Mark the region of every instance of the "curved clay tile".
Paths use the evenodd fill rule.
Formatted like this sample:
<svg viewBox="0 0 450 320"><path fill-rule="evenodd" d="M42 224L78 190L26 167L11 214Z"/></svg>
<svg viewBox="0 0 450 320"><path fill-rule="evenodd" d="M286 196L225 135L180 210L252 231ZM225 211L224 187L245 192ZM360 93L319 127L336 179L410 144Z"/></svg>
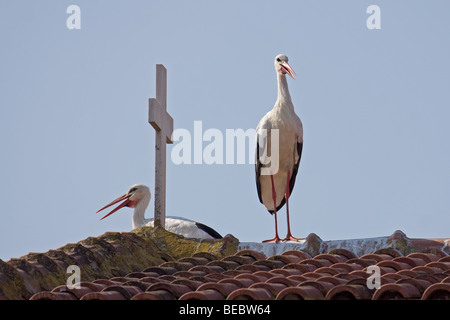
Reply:
<svg viewBox="0 0 450 320"><path fill-rule="evenodd" d="M219 266L215 265L197 265L199 266L195 266L188 270L189 271L199 271L207 273L205 274L214 273L221 273L225 271L225 269Z"/></svg>
<svg viewBox="0 0 450 320"><path fill-rule="evenodd" d="M416 272L411 270L401 270L397 272L397 274L405 277L411 278L415 278L419 276L419 273Z"/></svg>
<svg viewBox="0 0 450 320"><path fill-rule="evenodd" d="M284 267L281 269L274 269L268 272L273 276L282 275L286 277L290 276L291 275L300 275L304 273L299 270L294 268L289 269L285 269Z"/></svg>
<svg viewBox="0 0 450 320"><path fill-rule="evenodd" d="M427 267L433 267L441 269L442 271L443 272L447 270L450 270L450 262L433 261L433 262L428 263L424 266Z"/></svg>
<svg viewBox="0 0 450 320"><path fill-rule="evenodd" d="M270 300L274 299L273 295L267 290L263 288L241 288L234 291L228 295L227 299L225 300Z"/></svg>
<svg viewBox="0 0 450 320"><path fill-rule="evenodd" d="M284 263L284 265L291 263L296 263L301 261L305 259L299 257L296 255L291 255L283 254L281 255L274 255L268 258L267 260L271 260L280 261Z"/></svg>
<svg viewBox="0 0 450 320"><path fill-rule="evenodd" d="M324 296L320 290L315 287L311 286L304 286L300 287L289 287L284 289L276 296L276 300L323 300Z"/></svg>
<svg viewBox="0 0 450 320"><path fill-rule="evenodd" d="M192 291L188 286L179 284L167 283L156 283L147 288L146 292L151 292L155 291L164 290L170 293L177 299L184 294L188 292Z"/></svg>
<svg viewBox="0 0 450 320"><path fill-rule="evenodd" d="M325 282L330 283L336 286L337 285L346 284L348 281L345 279L340 278L333 276L324 276L319 278L315 281L321 282Z"/></svg>
<svg viewBox="0 0 450 320"><path fill-rule="evenodd" d="M296 256L301 260L307 259L311 259L312 257L306 252L298 250L288 250L284 252L280 255L292 255Z"/></svg>
<svg viewBox="0 0 450 320"><path fill-rule="evenodd" d="M399 251L393 248L383 248L378 250L377 250L373 253L376 254L382 254L387 255L391 257L391 259L402 256L404 255Z"/></svg>
<svg viewBox="0 0 450 320"><path fill-rule="evenodd" d="M296 286L301 282L292 278L284 276L276 276L267 280L266 283L278 283L282 284L286 286Z"/></svg>
<svg viewBox="0 0 450 320"><path fill-rule="evenodd" d="M206 266L218 266L222 268L224 270L233 270L240 266L241 264L237 263L239 262L231 261L215 260L206 264Z"/></svg>
<svg viewBox="0 0 450 320"><path fill-rule="evenodd" d="M205 283L196 290L197 291L203 291L214 290L219 292L225 298L232 292L242 287L234 283Z"/></svg>
<svg viewBox="0 0 450 320"><path fill-rule="evenodd" d="M76 299L79 299L84 295L91 292L97 292L102 290L92 290L88 287L83 285L82 287L80 284L80 288L68 288L66 285L62 285L55 288L50 292L55 293L68 293L76 297Z"/></svg>
<svg viewBox="0 0 450 320"><path fill-rule="evenodd" d="M209 261L218 260L219 258L219 257L212 253L203 251L202 252L198 252L192 255L192 257L199 257L208 259Z"/></svg>
<svg viewBox="0 0 450 320"><path fill-rule="evenodd" d="M247 279L253 282L253 283L264 282L269 279L263 276L262 275L258 276L254 274L241 274L236 276L235 279Z"/></svg>
<svg viewBox="0 0 450 320"><path fill-rule="evenodd" d="M184 285L188 287L192 290L194 291L197 290L198 287L204 284L205 283L197 280L186 279L180 278L181 279L177 279L171 282L173 284L179 284Z"/></svg>
<svg viewBox="0 0 450 320"><path fill-rule="evenodd" d="M241 288L246 288L250 286L255 283L255 282L249 279L245 279L241 278L242 279L231 278L227 278L229 279L224 279L219 281L218 283L230 283L235 285Z"/></svg>
<svg viewBox="0 0 450 320"><path fill-rule="evenodd" d="M363 268L362 266L356 263L350 263L346 262L344 263L336 263L331 266L331 268L344 269L346 270L346 273L350 273L350 272L358 270L362 270Z"/></svg>
<svg viewBox="0 0 450 320"><path fill-rule="evenodd" d="M431 282L426 280L420 279L409 278L405 279L402 279L397 281L396 283L408 283L413 285L417 288L418 288L421 294L431 285L434 284Z"/></svg>
<svg viewBox="0 0 450 320"><path fill-rule="evenodd" d="M252 264L252 265L259 266L264 266L270 269L270 270L278 268L281 268L286 265L286 263L278 260L260 260L253 263Z"/></svg>
<svg viewBox="0 0 450 320"><path fill-rule="evenodd" d="M211 260L207 258L198 256L196 257L189 257L181 258L177 261L180 262L185 263L189 263L193 265L193 266L204 265L205 265L210 262L216 260Z"/></svg>
<svg viewBox="0 0 450 320"><path fill-rule="evenodd" d="M169 292L165 290L158 290L156 291L146 292L140 293L132 297L131 300L175 300L175 297Z"/></svg>
<svg viewBox="0 0 450 320"><path fill-rule="evenodd" d="M218 291L214 290L210 289L212 290L206 290L189 292L182 295L179 299L180 300L223 300L226 298Z"/></svg>
<svg viewBox="0 0 450 320"><path fill-rule="evenodd" d="M432 253L412 253L406 256L408 257L419 258L423 260L427 263L439 260L440 258L441 257L437 255Z"/></svg>
<svg viewBox="0 0 450 320"><path fill-rule="evenodd" d="M266 290L271 293L272 298L270 299L274 299L280 291L284 289L289 286L282 283L263 283L259 282L261 283L256 283L249 287L249 289L256 288L262 288Z"/></svg>
<svg viewBox="0 0 450 320"><path fill-rule="evenodd" d="M360 259L376 260L378 262L386 260L391 260L394 258L390 255L386 254L366 254L362 256L361 255Z"/></svg>
<svg viewBox="0 0 450 320"><path fill-rule="evenodd" d="M267 258L264 254L264 253L249 249L243 249L245 250L241 250L235 253L235 256L248 256L254 258L254 260L266 260Z"/></svg>
<svg viewBox="0 0 450 320"><path fill-rule="evenodd" d="M450 283L435 283L427 288L423 294L421 299L424 300L450 300Z"/></svg>
<svg viewBox="0 0 450 320"><path fill-rule="evenodd" d="M338 249L334 249L328 252L328 254L337 255L339 255L345 257L346 261L347 260L353 259L358 257L351 251L344 249L336 248Z"/></svg>
<svg viewBox="0 0 450 320"><path fill-rule="evenodd" d="M253 274L259 277L262 277L266 279L269 279L277 276L277 274L272 272L275 271L273 270L269 271L257 271L254 273ZM275 270L279 270L280 269L275 269Z"/></svg>
<svg viewBox="0 0 450 320"><path fill-rule="evenodd" d="M133 286L117 285L113 285L115 286L110 286L102 290L101 292L110 292L112 291L120 293L123 297L127 300L131 299L133 296L144 291L139 288L140 287Z"/></svg>
<svg viewBox="0 0 450 320"><path fill-rule="evenodd" d="M334 287L329 291L325 297L326 300L368 300L372 299L372 291L368 289L366 285L352 284L354 285L339 285Z"/></svg>
<svg viewBox="0 0 450 320"><path fill-rule="evenodd" d="M158 267L150 267L143 270L143 272L152 272L156 273L160 275L169 275L173 274L178 271L177 269L173 267L169 267L165 266L166 267L160 266Z"/></svg>
<svg viewBox="0 0 450 320"><path fill-rule="evenodd" d="M101 292L92 292L87 294L83 296L80 300L126 300L126 299L120 292L116 291L103 291Z"/></svg>
<svg viewBox="0 0 450 320"><path fill-rule="evenodd" d="M375 291L372 300L381 300L402 299L419 299L421 296L419 289L413 285L408 283L388 283L390 284L385 284Z"/></svg>
<svg viewBox="0 0 450 320"><path fill-rule="evenodd" d="M193 263L184 261L169 261L160 265L160 267L171 267L176 269L179 271L186 271L195 266Z"/></svg>
<svg viewBox="0 0 450 320"><path fill-rule="evenodd" d="M242 255L236 256L237 255L233 255L231 256L227 256L222 259L222 261L230 261L237 262L239 265L250 264L256 261L255 257Z"/></svg>
<svg viewBox="0 0 450 320"><path fill-rule="evenodd" d="M313 271L313 273L320 274L322 276L324 276L331 275L331 276L339 274L339 271L330 267L322 267Z"/></svg>
<svg viewBox="0 0 450 320"><path fill-rule="evenodd" d="M345 256L344 256L336 254L320 254L314 257L313 256L313 260L327 260L332 264L341 262L345 262L349 259Z"/></svg>
<svg viewBox="0 0 450 320"><path fill-rule="evenodd" d="M381 261L375 265L381 268L384 267L388 267L394 269L395 271L396 272L402 270L406 270L411 268L410 265L399 261L388 260L390 261Z"/></svg>
<svg viewBox="0 0 450 320"><path fill-rule="evenodd" d="M422 266L426 264L426 262L422 259L421 258L407 257L401 256L403 257L398 257L393 259L393 261L405 263L409 265L411 269L412 268L418 266Z"/></svg>
<svg viewBox="0 0 450 320"><path fill-rule="evenodd" d="M332 262L327 259L307 259L300 262L299 263L301 264L314 266L317 268L323 267L327 267L332 265Z"/></svg>
<svg viewBox="0 0 450 320"><path fill-rule="evenodd" d="M43 291L33 295L30 299L31 300L77 300L77 297L70 293L58 292L53 292Z"/></svg>
<svg viewBox="0 0 450 320"><path fill-rule="evenodd" d="M302 273L312 272L313 271L317 268L315 265L308 264L294 263L290 263L292 264L288 264L282 267L282 269L296 269Z"/></svg>
<svg viewBox="0 0 450 320"><path fill-rule="evenodd" d="M400 275L402 274L391 272L393 273L388 273L382 274L381 279L381 284L387 283L391 283L396 282L403 279L409 278L408 276Z"/></svg>
<svg viewBox="0 0 450 320"><path fill-rule="evenodd" d="M318 281L307 281L300 283L300 284L296 286L301 288L306 287L313 287L320 291L323 297L325 297L325 296L329 290L330 290L336 285L332 283L325 281L320 281L316 280Z"/></svg>

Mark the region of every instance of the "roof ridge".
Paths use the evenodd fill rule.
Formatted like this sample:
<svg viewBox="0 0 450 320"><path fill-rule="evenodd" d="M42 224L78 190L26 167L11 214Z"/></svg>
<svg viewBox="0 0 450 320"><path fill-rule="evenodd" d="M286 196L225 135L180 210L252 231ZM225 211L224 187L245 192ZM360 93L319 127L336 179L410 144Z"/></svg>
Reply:
<svg viewBox="0 0 450 320"><path fill-rule="evenodd" d="M218 240L206 240L188 239L157 227L142 227L129 232L108 232L96 237L89 237L76 243L69 243L55 250L50 250L44 253L30 253L18 258L12 258L5 262L0 259L0 297L11 299L28 299L35 293L51 289L66 282L71 273L67 274L68 266L74 265L79 267L82 281L93 281L100 278L107 278L124 276L133 272L139 272L151 266L156 266L168 261L172 261L184 256L188 257L202 251L211 253L210 257L222 257L236 251L238 240L230 235Z"/></svg>

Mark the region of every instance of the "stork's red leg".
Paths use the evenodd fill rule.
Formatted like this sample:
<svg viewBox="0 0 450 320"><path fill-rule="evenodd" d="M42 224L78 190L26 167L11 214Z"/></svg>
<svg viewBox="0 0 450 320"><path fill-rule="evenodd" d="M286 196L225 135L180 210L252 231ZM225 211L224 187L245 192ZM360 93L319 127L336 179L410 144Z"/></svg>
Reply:
<svg viewBox="0 0 450 320"><path fill-rule="evenodd" d="M274 208L275 226L275 236L274 238L262 241L263 242L273 242L271 241L279 242L280 240L278 233L277 221L276 198L276 193L274 185L273 175L269 176L271 177L272 195L272 197L274 204Z"/></svg>
<svg viewBox="0 0 450 320"><path fill-rule="evenodd" d="M300 240L300 238L296 238L292 236L290 228L289 209L290 186L290 171L288 171L287 176L286 188L285 193L286 204L287 224L287 236L281 241L296 241Z"/></svg>

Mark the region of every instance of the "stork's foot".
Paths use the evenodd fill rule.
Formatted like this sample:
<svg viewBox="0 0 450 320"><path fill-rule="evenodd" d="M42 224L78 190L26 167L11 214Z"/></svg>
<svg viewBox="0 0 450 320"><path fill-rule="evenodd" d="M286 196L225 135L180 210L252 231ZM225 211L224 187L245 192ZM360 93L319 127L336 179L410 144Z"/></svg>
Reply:
<svg viewBox="0 0 450 320"><path fill-rule="evenodd" d="M278 242L282 241L277 234L274 238L266 240L263 240L262 243L271 242L273 242L280 243Z"/></svg>
<svg viewBox="0 0 450 320"><path fill-rule="evenodd" d="M284 241L295 241L297 242L301 240L304 240L304 238L297 238L293 237L289 232L286 237L280 241L286 242Z"/></svg>

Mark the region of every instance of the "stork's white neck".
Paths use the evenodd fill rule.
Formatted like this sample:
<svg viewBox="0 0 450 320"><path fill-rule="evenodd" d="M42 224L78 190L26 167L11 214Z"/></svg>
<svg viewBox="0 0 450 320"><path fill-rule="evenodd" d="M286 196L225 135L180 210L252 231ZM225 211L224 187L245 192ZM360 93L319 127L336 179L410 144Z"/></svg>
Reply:
<svg viewBox="0 0 450 320"><path fill-rule="evenodd" d="M146 225L146 223L150 220L145 218L145 212L150 200L150 197L145 196L147 197L142 198L139 202L135 208L134 213L132 219L132 225L133 229L141 227Z"/></svg>
<svg viewBox="0 0 450 320"><path fill-rule="evenodd" d="M288 87L287 79L286 75L280 72L277 72L278 90L278 95L277 100L275 105L281 107L288 107L293 108L293 106L290 95Z"/></svg>

